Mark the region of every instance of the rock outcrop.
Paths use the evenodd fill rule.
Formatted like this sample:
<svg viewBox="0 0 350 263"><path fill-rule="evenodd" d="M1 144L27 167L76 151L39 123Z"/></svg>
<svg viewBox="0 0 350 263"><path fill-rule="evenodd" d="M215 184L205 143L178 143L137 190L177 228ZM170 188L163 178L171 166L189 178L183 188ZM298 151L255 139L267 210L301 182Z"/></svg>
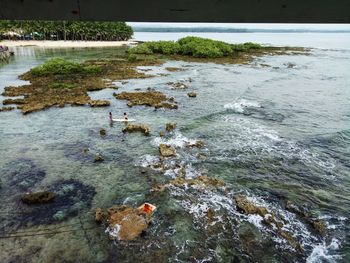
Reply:
<svg viewBox="0 0 350 263"><path fill-rule="evenodd" d="M254 214L259 215L263 218L263 222L269 227L277 229L277 234L279 235L287 241L291 247L292 247L298 251L302 252L303 250L302 246L301 245L296 238L293 237L292 234L282 229L284 225L282 221L277 219L275 215L274 214L269 212L265 207L255 205L254 203L248 200L246 196L240 195L236 196L235 195L235 200L237 208L237 210L245 214Z"/></svg>
<svg viewBox="0 0 350 263"><path fill-rule="evenodd" d="M105 107L110 106L110 102L106 100L89 100L88 103L91 107Z"/></svg>
<svg viewBox="0 0 350 263"><path fill-rule="evenodd" d="M150 134L150 129L148 125L144 124L128 124L127 126L123 128L122 132L126 132L131 133L136 132L140 132L147 136Z"/></svg>
<svg viewBox="0 0 350 263"><path fill-rule="evenodd" d="M94 159L95 164L96 163L99 163L104 161L103 157L99 154L97 154Z"/></svg>
<svg viewBox="0 0 350 263"><path fill-rule="evenodd" d="M16 108L14 107L2 107L1 109L0 107L0 112L10 111Z"/></svg>
<svg viewBox="0 0 350 263"><path fill-rule="evenodd" d="M141 235L148 227L151 221L152 215L156 206L146 203L139 207L135 208L129 207L124 205L111 207L106 212L99 208L96 210L95 217L96 222L104 222L107 226L106 232L109 234L110 239L114 240L123 241L131 241L135 239Z"/></svg>
<svg viewBox="0 0 350 263"><path fill-rule="evenodd" d="M166 131L169 132L173 131L176 127L176 123L170 122L172 123L166 123Z"/></svg>
<svg viewBox="0 0 350 263"><path fill-rule="evenodd" d="M176 149L171 146L164 144L160 144L159 149L160 155L163 157L171 157L176 155Z"/></svg>
<svg viewBox="0 0 350 263"><path fill-rule="evenodd" d="M198 95L194 92L191 92L187 93L188 97L192 97L193 98L197 96Z"/></svg>
<svg viewBox="0 0 350 263"><path fill-rule="evenodd" d="M240 195L235 197L236 207L237 205L237 210L246 214L257 214L261 216L261 217L265 217L266 214L268 214L268 212L266 208L254 205L252 202L248 201L248 199L244 196Z"/></svg>
<svg viewBox="0 0 350 263"><path fill-rule="evenodd" d="M176 109L179 107L175 104L170 102L166 95L161 92L152 90L150 90L146 92L123 92L118 94L114 93L113 96L118 99L122 100L126 100L128 101L127 106L132 107L137 105L141 105L148 106L158 108L163 108Z"/></svg>

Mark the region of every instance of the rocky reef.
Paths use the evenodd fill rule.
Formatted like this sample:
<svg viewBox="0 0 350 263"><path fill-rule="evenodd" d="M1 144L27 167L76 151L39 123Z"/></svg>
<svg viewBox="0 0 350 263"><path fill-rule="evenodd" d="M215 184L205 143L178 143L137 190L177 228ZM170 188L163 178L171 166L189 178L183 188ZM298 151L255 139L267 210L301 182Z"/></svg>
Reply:
<svg viewBox="0 0 350 263"><path fill-rule="evenodd" d="M14 107L1 107L0 110L0 112L10 111L16 108Z"/></svg>
<svg viewBox="0 0 350 263"><path fill-rule="evenodd" d="M126 100L128 101L127 106L132 107L137 105L141 105L148 106L158 108L162 108L177 109L178 105L174 103L161 92L150 90L152 91L142 92L123 92L118 94L114 93L115 98L122 100Z"/></svg>
<svg viewBox="0 0 350 263"><path fill-rule="evenodd" d="M10 99L4 100L5 104L16 104L19 109L25 114L45 109L54 106L64 107L66 105L73 105L78 106L89 105L92 107L102 107L109 106L110 102L102 100L92 100L86 92L99 90L107 88L106 80L122 80L132 78L147 78L151 76L138 71L135 67L143 65L158 65L162 62L158 60L145 60L132 62L123 59L113 60L107 60L89 61L79 64L59 59L53 59L36 68L35 68L20 76L20 79L31 81L29 85L25 85L18 87L6 87L2 95L10 97L19 96L24 96L24 99Z"/></svg>
<svg viewBox="0 0 350 263"><path fill-rule="evenodd" d="M144 124L127 124L122 130L123 134L124 133L128 132L126 133L140 132L147 136L150 134L150 129L148 125Z"/></svg>
<svg viewBox="0 0 350 263"><path fill-rule="evenodd" d="M107 226L106 232L109 234L110 239L114 240L123 241L131 241L135 239L141 235L147 229L149 224L150 224L153 212L156 206L146 203L141 206L137 208L135 208L123 205L118 206L114 206L104 211L100 208L97 209L95 215L95 219L97 222L106 224Z"/></svg>

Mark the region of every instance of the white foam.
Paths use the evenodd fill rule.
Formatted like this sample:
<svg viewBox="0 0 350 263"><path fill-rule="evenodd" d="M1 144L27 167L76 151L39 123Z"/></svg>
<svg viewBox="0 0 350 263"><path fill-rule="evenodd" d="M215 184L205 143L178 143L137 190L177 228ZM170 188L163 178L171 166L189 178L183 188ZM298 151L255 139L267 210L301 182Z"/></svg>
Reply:
<svg viewBox="0 0 350 263"><path fill-rule="evenodd" d="M118 224L113 225L115 226L110 226L106 228L105 232L108 233L111 238L119 240L120 238L119 233L121 226Z"/></svg>
<svg viewBox="0 0 350 263"><path fill-rule="evenodd" d="M152 142L153 145L158 146L161 144L165 144L178 148L183 148L187 146L195 145L197 142L198 141L194 139L190 139L184 136L180 133L175 133L175 135L173 137L169 138L160 137L156 137Z"/></svg>
<svg viewBox="0 0 350 263"><path fill-rule="evenodd" d="M224 105L224 108L227 109L233 110L238 113L243 113L245 108L261 108L261 106L258 102L254 101L250 101L245 99L238 99L232 103L228 103Z"/></svg>
<svg viewBox="0 0 350 263"><path fill-rule="evenodd" d="M230 123L232 127L228 134L232 133L232 140L229 142L232 148L241 152L252 153L258 156L264 152L271 153L282 156L289 159L298 159L305 163L312 163L324 169L331 170L335 168L336 164L336 160L329 158L322 157L318 154L309 149L304 148L303 146L292 140L288 140L279 136L278 132L251 121L251 120L243 118L238 118L234 116L223 116L222 118L224 122ZM250 154L241 156L243 158L249 158Z"/></svg>
<svg viewBox="0 0 350 263"><path fill-rule="evenodd" d="M329 262L329 263L336 262L343 257L339 256L341 255L334 254L334 251L339 249L340 247L340 241L335 238L334 237L329 245L328 245L324 242L315 246L306 261L308 263Z"/></svg>

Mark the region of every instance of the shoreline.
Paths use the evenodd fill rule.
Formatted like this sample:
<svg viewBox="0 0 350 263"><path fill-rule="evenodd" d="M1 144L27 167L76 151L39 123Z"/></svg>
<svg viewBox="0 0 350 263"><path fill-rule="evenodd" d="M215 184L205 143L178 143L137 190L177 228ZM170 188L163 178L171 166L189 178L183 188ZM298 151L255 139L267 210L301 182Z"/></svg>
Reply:
<svg viewBox="0 0 350 263"><path fill-rule="evenodd" d="M100 47L117 47L136 44L139 42L133 39L126 41L76 41L66 40L68 41L61 40L57 41L49 40L14 40L16 41L8 40L4 40L0 42L0 45L6 46L10 48L13 47L28 47L32 46L46 48L77 48Z"/></svg>

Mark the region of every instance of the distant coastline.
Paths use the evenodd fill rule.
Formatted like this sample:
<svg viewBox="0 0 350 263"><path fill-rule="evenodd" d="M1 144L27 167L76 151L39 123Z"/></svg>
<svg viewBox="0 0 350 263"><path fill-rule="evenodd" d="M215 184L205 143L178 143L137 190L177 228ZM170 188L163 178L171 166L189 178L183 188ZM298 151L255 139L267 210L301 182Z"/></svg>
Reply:
<svg viewBox="0 0 350 263"><path fill-rule="evenodd" d="M178 27L158 26L154 27L150 26L133 26L134 32L157 32L170 33L174 32L183 33L191 33L189 32L196 33L350 33L350 30L344 29L323 29L319 30L313 29L306 29L308 28L303 29L299 28L291 29L277 29L241 28L219 27Z"/></svg>
<svg viewBox="0 0 350 263"><path fill-rule="evenodd" d="M12 41L8 40L0 41L0 45L11 47L22 47L35 46L45 48L77 48L100 47L116 47L135 44L139 43L135 40L121 41L67 41L63 41L33 40L18 40Z"/></svg>

